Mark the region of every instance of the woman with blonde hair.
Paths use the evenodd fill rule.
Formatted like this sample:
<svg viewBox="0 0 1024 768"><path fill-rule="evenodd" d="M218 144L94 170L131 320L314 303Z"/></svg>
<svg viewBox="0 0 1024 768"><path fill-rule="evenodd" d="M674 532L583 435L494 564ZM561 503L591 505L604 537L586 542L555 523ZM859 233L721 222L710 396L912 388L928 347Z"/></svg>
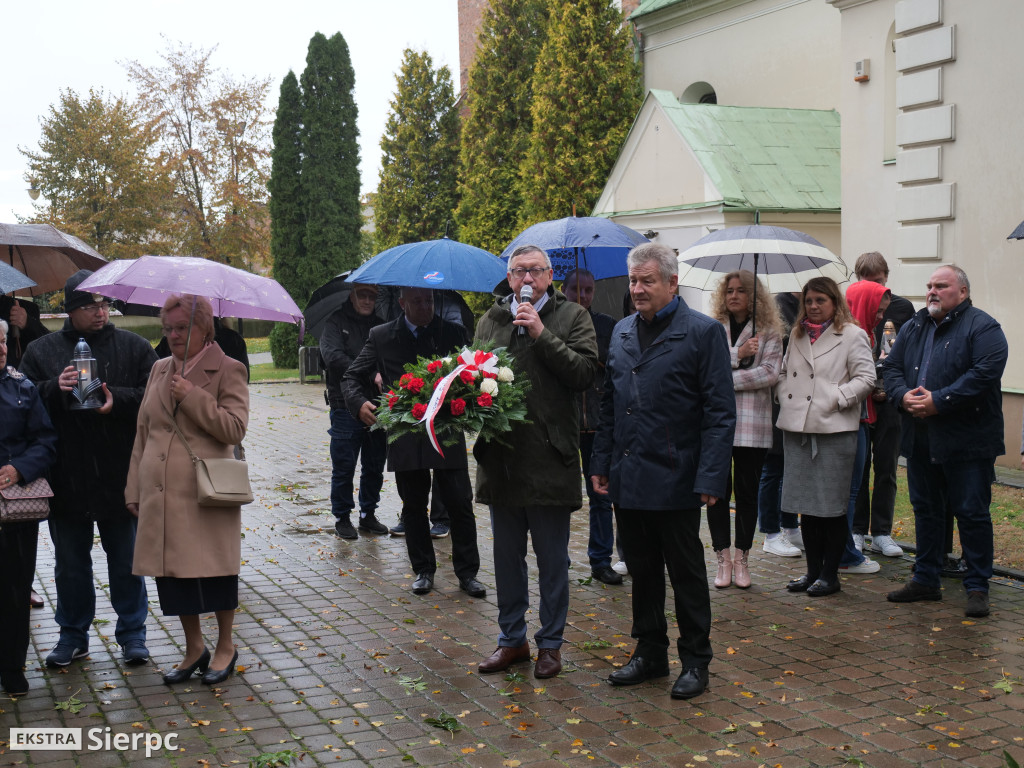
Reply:
<svg viewBox="0 0 1024 768"><path fill-rule="evenodd" d="M781 322L775 304L763 283L746 269L725 274L712 298L711 315L722 323L729 342L737 419L732 451L732 469L725 495L708 507L707 518L718 563L715 586L723 589L731 584L747 589L751 583L748 565L748 557L755 533L758 513L758 486L765 457L772 444L771 391L778 379L782 356ZM731 557L730 507L728 502L735 488L735 555ZM754 308L755 286L762 299Z"/></svg>
<svg viewBox="0 0 1024 768"><path fill-rule="evenodd" d="M167 684L187 682L198 669L204 684L215 685L224 681L234 670L238 655L232 637L234 612L238 604L238 577L240 565L241 507L200 506L192 454L201 459L233 457L233 450L244 438L248 417L248 389L244 364L228 357L214 341L213 314L209 300L186 295L169 297L161 312L162 328L172 355L154 364L141 405L125 497L128 509L138 516L133 573L155 578L162 613L179 617L185 634L184 660L162 677ZM205 646L199 614L215 613L218 626L217 644L213 655Z"/></svg>
<svg viewBox="0 0 1024 768"><path fill-rule="evenodd" d="M784 433L785 465L782 496L782 510L800 515L807 565L807 574L787 585L789 590L819 597L840 591L838 571L849 533L847 510L857 448L862 402L874 389L876 374L868 335L858 326L837 284L829 278L816 277L804 284L800 313L794 326L776 392L781 410L776 424Z"/></svg>

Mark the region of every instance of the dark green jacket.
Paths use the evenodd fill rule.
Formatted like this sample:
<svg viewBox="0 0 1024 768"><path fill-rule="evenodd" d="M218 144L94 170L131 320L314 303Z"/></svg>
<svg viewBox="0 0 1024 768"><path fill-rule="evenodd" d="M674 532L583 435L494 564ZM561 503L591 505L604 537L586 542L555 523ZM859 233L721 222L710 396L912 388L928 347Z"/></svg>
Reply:
<svg viewBox="0 0 1024 768"><path fill-rule="evenodd" d="M579 446L579 416L574 394L590 387L598 367L598 352L594 326L586 310L549 286L547 303L539 311L545 329L536 340L518 333L510 311L511 291L506 281L495 292L505 296L498 300L479 322L475 338L477 342L493 342L495 347L506 347L514 359L513 367L517 377L525 375L532 385L527 397L529 424L518 424L504 437L509 447L490 441L477 441L473 451L477 462L476 499L479 503L503 506L557 506L578 509L582 504Z"/></svg>

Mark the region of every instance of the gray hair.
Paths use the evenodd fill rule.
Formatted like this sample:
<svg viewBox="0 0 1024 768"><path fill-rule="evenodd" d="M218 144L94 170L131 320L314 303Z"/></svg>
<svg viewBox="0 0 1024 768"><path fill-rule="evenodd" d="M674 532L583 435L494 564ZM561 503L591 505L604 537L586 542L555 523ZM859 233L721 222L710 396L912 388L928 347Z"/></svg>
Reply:
<svg viewBox="0 0 1024 768"><path fill-rule="evenodd" d="M552 268L552 264L546 251L535 245L530 244L517 247L508 258L508 269L511 270L513 261L519 256L535 252L540 253L544 259L546 268Z"/></svg>
<svg viewBox="0 0 1024 768"><path fill-rule="evenodd" d="M938 269L946 268L951 270L955 275L959 285L966 288L968 296L970 296L970 284L969 279L966 273L962 268L955 264L947 264L941 265Z"/></svg>
<svg viewBox="0 0 1024 768"><path fill-rule="evenodd" d="M657 262L661 277L666 282L670 281L672 277L678 274L678 263L676 253L669 247L661 243L647 242L634 247L627 256L627 268L632 269L652 261Z"/></svg>
<svg viewBox="0 0 1024 768"><path fill-rule="evenodd" d="M0 320L0 337L6 337L9 329L8 323L4 320Z"/></svg>

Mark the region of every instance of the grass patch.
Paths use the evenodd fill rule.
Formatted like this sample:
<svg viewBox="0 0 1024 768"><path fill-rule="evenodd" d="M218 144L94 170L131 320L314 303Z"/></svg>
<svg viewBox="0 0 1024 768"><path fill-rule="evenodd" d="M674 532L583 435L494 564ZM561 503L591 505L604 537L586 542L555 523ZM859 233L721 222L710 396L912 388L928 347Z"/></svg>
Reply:
<svg viewBox="0 0 1024 768"><path fill-rule="evenodd" d="M258 338L246 338L245 341L248 355L270 352L270 342L269 337L262 337Z"/></svg>
<svg viewBox="0 0 1024 768"><path fill-rule="evenodd" d="M299 371L297 368L291 369L279 369L274 367L273 363L265 363L261 364L250 365L250 383L256 383L268 381L299 380Z"/></svg>
<svg viewBox="0 0 1024 768"><path fill-rule="evenodd" d="M1024 489L995 484L992 489L992 501L990 509L993 525L995 564L1024 571ZM906 470L900 466L897 475L897 494L894 514L893 535L895 539L913 543L916 535L914 517L908 494ZM954 535L954 550L960 552L959 539Z"/></svg>

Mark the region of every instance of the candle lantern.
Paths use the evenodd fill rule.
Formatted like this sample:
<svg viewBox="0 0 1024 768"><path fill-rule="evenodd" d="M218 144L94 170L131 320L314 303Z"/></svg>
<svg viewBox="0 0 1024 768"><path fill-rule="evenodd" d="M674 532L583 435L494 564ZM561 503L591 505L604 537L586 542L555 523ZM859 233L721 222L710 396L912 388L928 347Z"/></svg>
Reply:
<svg viewBox="0 0 1024 768"><path fill-rule="evenodd" d="M78 372L78 383L72 390L72 394L75 399L70 408L76 410L100 408L103 404L98 395L103 384L96 375L96 361L92 354L91 349L84 339L81 337L74 350L74 356L71 362Z"/></svg>

